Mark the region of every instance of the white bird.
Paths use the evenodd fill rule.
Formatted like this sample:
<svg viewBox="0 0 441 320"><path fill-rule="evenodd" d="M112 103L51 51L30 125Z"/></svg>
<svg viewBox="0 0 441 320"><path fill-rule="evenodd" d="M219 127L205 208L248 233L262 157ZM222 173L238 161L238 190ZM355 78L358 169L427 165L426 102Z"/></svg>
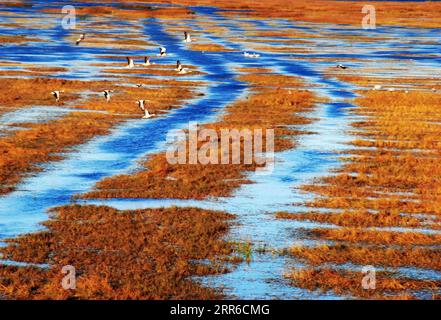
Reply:
<svg viewBox="0 0 441 320"><path fill-rule="evenodd" d="M373 90L381 90L382 88L382 86L377 84L378 85L374 85Z"/></svg>
<svg viewBox="0 0 441 320"><path fill-rule="evenodd" d="M178 71L179 74L186 74L192 71L187 68L184 68L180 61L178 59L177 62L176 69L174 70Z"/></svg>
<svg viewBox="0 0 441 320"><path fill-rule="evenodd" d="M191 70L187 68L182 68L177 72L180 74L186 74L191 72Z"/></svg>
<svg viewBox="0 0 441 320"><path fill-rule="evenodd" d="M159 54L156 56L164 57L162 56L166 56L166 48L164 47L160 47L159 50Z"/></svg>
<svg viewBox="0 0 441 320"><path fill-rule="evenodd" d="M184 31L184 39L183 41L187 43L192 42L190 34L188 32Z"/></svg>
<svg viewBox="0 0 441 320"><path fill-rule="evenodd" d="M395 91L395 88L390 88L387 90L391 92Z"/></svg>
<svg viewBox="0 0 441 320"><path fill-rule="evenodd" d="M57 103L60 99L60 94L64 92L64 90L54 90L56 91L52 91L51 93L54 97Z"/></svg>
<svg viewBox="0 0 441 320"><path fill-rule="evenodd" d="M150 114L148 110L147 110L145 106L145 102L150 101L148 100L138 100L137 103L139 107L144 113L143 119L147 119L152 117L156 115L154 114Z"/></svg>
<svg viewBox="0 0 441 320"><path fill-rule="evenodd" d="M335 67L342 69L347 69L347 66L341 65L343 64L339 64Z"/></svg>
<svg viewBox="0 0 441 320"><path fill-rule="evenodd" d="M80 35L80 36L76 41L76 45L79 45L81 41L83 41L85 38L86 34L84 33Z"/></svg>
<svg viewBox="0 0 441 320"><path fill-rule="evenodd" d="M149 66L153 64L154 64L154 63L150 61L150 57L144 57L144 61L143 65L145 66Z"/></svg>
<svg viewBox="0 0 441 320"><path fill-rule="evenodd" d="M131 68L135 67L134 61L133 58L128 57L126 58L127 60L127 68Z"/></svg>
<svg viewBox="0 0 441 320"><path fill-rule="evenodd" d="M181 63L180 60L177 60L176 65L176 71L181 71L182 67L183 68Z"/></svg>
<svg viewBox="0 0 441 320"><path fill-rule="evenodd" d="M110 102L110 93L113 93L113 90L105 90L104 89L103 94L107 102Z"/></svg>
<svg viewBox="0 0 441 320"><path fill-rule="evenodd" d="M259 58L260 56L260 54L254 53L243 52L245 53L243 55L248 58Z"/></svg>

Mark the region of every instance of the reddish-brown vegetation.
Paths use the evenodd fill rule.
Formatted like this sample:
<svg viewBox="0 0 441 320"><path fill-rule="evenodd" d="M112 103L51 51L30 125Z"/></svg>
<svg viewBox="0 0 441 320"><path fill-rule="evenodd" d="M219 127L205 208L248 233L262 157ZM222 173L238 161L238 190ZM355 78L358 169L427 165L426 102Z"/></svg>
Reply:
<svg viewBox="0 0 441 320"><path fill-rule="evenodd" d="M256 163L244 164L242 160L240 164L215 164L189 164L187 160L186 164L170 164L164 154L159 154L150 157L144 164L145 169L130 175L121 175L104 179L98 183L95 190L82 196L88 198L170 198L199 199L211 196L229 196L233 190L241 184L250 182L245 177L245 171L256 169ZM204 126L217 132L220 138L220 129L247 129L252 130L256 128L269 129L274 129L275 135L275 150L280 151L294 147L292 137L303 133L296 130L287 128L288 125L308 123L309 120L295 113L311 110L313 102L313 96L310 92L287 89L301 84L298 79L286 76L274 75L249 75L240 77L241 81L246 81L252 84L253 88L252 94L246 100L240 101L226 107L226 111L221 120ZM242 142L241 147L241 160L244 151ZM217 155L222 154L219 148Z"/></svg>
<svg viewBox="0 0 441 320"><path fill-rule="evenodd" d="M406 278L399 278L390 273L382 272L376 273L375 282L375 289L363 289L362 282L366 274L360 272L350 271L338 271L330 269L322 268L320 269L306 269L296 270L286 275L291 280L293 285L311 290L331 291L339 295L352 296L368 299L415 299L413 295L415 291L426 292L436 295L437 290L441 283L434 281L415 280Z"/></svg>
<svg viewBox="0 0 441 320"><path fill-rule="evenodd" d="M31 125L29 129L17 131L13 135L0 138L0 194L10 192L25 174L39 170L37 164L49 161L57 160L61 156L53 154L66 150L66 148L79 144L91 138L96 135L101 135L107 133L109 129L115 121L111 116L95 113L72 113L60 120L54 120L47 123Z"/></svg>
<svg viewBox="0 0 441 320"><path fill-rule="evenodd" d="M61 157L53 154L65 151L70 147L83 143L96 135L106 134L113 125L134 116L141 117L142 113L134 102L140 99L147 99L151 100L148 106L149 112L160 113L159 110L165 110L178 107L184 99L192 97L193 92L190 87L177 85L163 86L160 91L144 87L121 87L108 81L72 81L68 80L39 78L33 79L18 79L2 78L0 82L0 104L5 106L5 110L36 105L62 105L68 102L81 109L106 111L108 113L80 112L73 112L60 119L44 123L28 124L20 124L23 128L8 135L0 137L0 180L1 184L0 194L12 191L24 175L39 170L37 165L48 161L57 160ZM79 102L82 90L96 91L95 98L89 98L83 102ZM115 90L109 103L105 101L101 91L109 89ZM58 104L50 93L53 90L65 90Z"/></svg>
<svg viewBox="0 0 441 320"><path fill-rule="evenodd" d="M217 259L231 252L231 246L221 239L227 230L231 215L225 213L191 208L179 208L125 211L120 211L107 207L83 206L67 206L53 210L53 218L44 223L48 230L8 240L9 245L1 250L5 258L25 262L50 264L48 268L0 266L0 294L9 299L177 299L212 299L221 297L221 292L202 286L188 277L225 272L225 268L216 263ZM61 283L63 277L62 268L68 264L76 268L76 290L64 290ZM208 259L211 263L198 263L194 261Z"/></svg>
<svg viewBox="0 0 441 320"><path fill-rule="evenodd" d="M335 174L303 187L304 191L311 192L319 196L307 203L309 207L331 209L328 213L309 212L297 214L279 213L278 217L332 224L345 227L331 229L315 228L305 234L309 237L319 240L329 240L338 244L307 247L299 245L290 249L291 255L311 265L318 266L329 263L336 264L354 263L360 265L372 265L382 267L411 267L436 270L441 270L441 253L437 247L441 244L441 236L437 234L427 234L415 231L398 232L378 229L365 229L371 227L399 227L440 229L441 179L441 172L438 164L441 158L439 137L441 133L441 109L434 107L441 104L441 94L425 91L396 92L382 91L367 91L354 101L359 107L352 111L365 117L353 125L359 138L352 142L354 149L349 151L344 163ZM327 279L318 274L317 279L309 279L309 274L293 277L296 284L304 287L330 289L336 292L353 294L364 297L368 297L357 283L351 284L353 276L332 271L326 271L332 273L331 278ZM414 280L402 279L400 287L407 288L406 293L413 295L422 287L414 285ZM390 298L387 287L382 292L380 287L371 298ZM343 209L345 212L333 212L333 209Z"/></svg>
<svg viewBox="0 0 441 320"><path fill-rule="evenodd" d="M362 20L366 14L361 12L365 3L353 1L333 1L317 0L313 1L303 0L298 0L294 1L288 0L261 1L245 0L172 0L171 3L189 5L213 5L222 8L248 10L240 13L244 15L267 19L273 18L286 18L300 21L304 21L318 23L328 23L347 24L361 26ZM441 4L437 2L388 2L374 1L368 3L375 6L376 12L377 25L396 25L418 27L440 27L440 22L438 13L441 9ZM227 12L224 14L237 16L237 11ZM170 3L170 0L157 0L157 1Z"/></svg>

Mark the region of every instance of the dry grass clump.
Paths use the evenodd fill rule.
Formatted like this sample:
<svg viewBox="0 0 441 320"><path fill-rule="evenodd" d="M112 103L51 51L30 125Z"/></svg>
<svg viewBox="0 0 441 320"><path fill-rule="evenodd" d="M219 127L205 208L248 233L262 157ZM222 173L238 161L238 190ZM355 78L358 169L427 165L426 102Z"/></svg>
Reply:
<svg viewBox="0 0 441 320"><path fill-rule="evenodd" d="M56 105L55 101L50 92L54 90L64 90L66 91L60 104L66 101L70 101L78 97L78 91L88 88L87 83L76 81L59 79L39 78L25 79L21 78L17 79L9 78L0 78L0 105L9 108L21 107L38 104L43 105Z"/></svg>
<svg viewBox="0 0 441 320"><path fill-rule="evenodd" d="M312 265L316 266L328 263L344 264L350 262L361 265L370 265L396 267L412 267L436 270L441 270L441 253L439 249L413 248L398 249L392 248L388 248L377 246L359 246L352 244L342 244L329 246L325 245L310 247L297 246L290 248L289 253L294 256Z"/></svg>
<svg viewBox="0 0 441 320"><path fill-rule="evenodd" d="M123 74L128 77L134 75L147 75L175 77L184 77L202 75L206 73L199 71L193 66L189 66L185 65L184 67L188 69L191 72L179 74L176 70L176 65L157 64L149 66L140 66L135 69L126 69L126 63L121 63L121 68L111 68L102 70L103 73L118 74Z"/></svg>
<svg viewBox="0 0 441 320"><path fill-rule="evenodd" d="M229 9L236 9L249 10L246 12L241 12L242 15L266 19L277 18L286 18L300 21L304 21L318 23L327 23L348 24L356 26L361 26L362 19L365 15L361 11L365 3L353 1L333 1L317 0L313 1L303 0L292 1L288 0L261 1L245 0L238 1L233 0L176 0L171 2L187 5L214 5L218 7ZM417 27L440 27L439 17L438 13L441 9L441 4L436 2L386 2L376 1L368 3L376 7L376 13L377 25L395 25ZM230 15L237 15L236 11L226 12L223 14ZM157 0L161 2L170 2L167 0Z"/></svg>
<svg viewBox="0 0 441 320"><path fill-rule="evenodd" d="M123 5L118 7L104 6L83 6L85 7L77 6L76 9L76 14L79 16L87 16L91 15L96 16L108 16L116 19L133 20L152 18L170 19L185 18L191 18L192 11L185 7L179 6L162 7L140 4L142 5ZM58 14L61 12L57 9L49 8L47 9L42 9L41 12L54 13Z"/></svg>
<svg viewBox="0 0 441 320"><path fill-rule="evenodd" d="M144 50L145 47L150 46L154 46L154 43L146 41L141 33L132 35L127 34L121 35L113 33L110 29L108 34L98 33L94 33L95 30L89 25L90 31L88 30L87 36L86 40L81 43L81 47L108 48L122 50L126 52L133 50ZM65 38L73 45L78 38L78 34L72 34ZM101 24L98 28L102 30Z"/></svg>
<svg viewBox="0 0 441 320"><path fill-rule="evenodd" d="M245 178L245 171L255 170L257 166L254 158L252 164L246 164L242 161L238 164L209 164L189 164L188 147L187 148L186 164L170 164L164 154L152 155L143 165L145 169L130 175L120 175L103 179L97 185L95 190L82 197L89 198L165 198L201 199L210 196L229 196L233 190L241 184L250 182ZM246 100L240 101L226 107L225 113L218 122L205 125L204 128L213 129L217 132L219 138L221 129L267 129L274 129L275 137L275 151L281 151L294 147L293 137L302 133L296 130L287 128L286 125L301 124L306 123L311 120L295 114L310 110L314 101L313 95L307 91L292 90L289 94L287 89L277 88L262 88L254 87L253 92ZM284 84L294 85L299 83L295 79L288 81L286 76L272 75L274 85L278 86ZM271 75L263 76L249 76L250 81L254 84L266 82L269 86ZM216 155L219 160L221 152L219 142ZM242 160L244 149L242 142L240 156ZM263 146L267 142L265 133L263 139ZM203 145L201 141L197 150ZM207 155L211 155L211 151L207 151Z"/></svg>
<svg viewBox="0 0 441 320"><path fill-rule="evenodd" d="M194 51L213 52L230 52L234 50L227 48L224 46L219 44L211 43L191 43L189 47L189 49Z"/></svg>
<svg viewBox="0 0 441 320"><path fill-rule="evenodd" d="M169 164L164 154L159 154L152 157L143 164L144 169L131 175L124 174L111 177L105 178L96 184L95 190L81 196L83 198L164 198L191 199L201 199L211 196L216 197L229 196L234 189L245 183L251 183L245 177L245 170L249 171L255 169L255 164L246 165L244 164L235 165L231 164L189 164L175 165Z"/></svg>
<svg viewBox="0 0 441 320"><path fill-rule="evenodd" d="M313 236L319 239L340 241L362 243L404 246L408 246L439 245L441 242L441 234L426 234L414 232L398 232L379 230L366 230L362 228L347 228L337 229L315 228L309 231Z"/></svg>
<svg viewBox="0 0 441 320"><path fill-rule="evenodd" d="M315 227L306 236L318 240L336 241L340 244L311 247L296 246L289 251L292 255L313 266L319 266L327 263L369 265L393 267L411 267L436 270L441 270L441 256L438 247L441 243L441 236L437 234L426 234L414 231L399 232L377 229L365 229L371 227L395 227L440 229L441 181L441 172L439 165L441 158L441 144L439 138L441 134L441 109L435 106L441 105L441 95L433 92L412 91L408 93L381 91L366 91L354 101L359 107L351 111L365 118L353 124L356 133L359 137L351 143L355 148L346 152L345 162L334 174L302 187L303 190L318 195L305 205L315 208L340 209L345 211L325 213L311 212L296 214L279 213L278 217L332 224L345 227L329 229ZM339 280L333 283L323 279L317 282L311 281L314 286L328 288L331 284L335 285L334 292L344 292L347 284ZM409 286L410 294L414 295L418 290L410 285L413 280L402 280ZM376 290L378 297L390 298L387 291ZM360 296L358 292L353 293Z"/></svg>
<svg viewBox="0 0 441 320"><path fill-rule="evenodd" d="M271 73L272 71L272 69L263 67L237 67L235 70L239 71L237 72L248 73L258 74L263 73Z"/></svg>
<svg viewBox="0 0 441 320"><path fill-rule="evenodd" d="M398 85L405 87L408 87L422 89L433 89L431 88L440 89L441 87L441 82L439 78L431 77L382 77L374 76L360 75L360 70L353 71L349 70L350 71L346 70L342 73L341 70L336 70L334 66L333 68L328 70L329 74L338 79L345 82L349 82L363 87L372 88L376 85L381 85L385 87L389 86L394 87ZM400 73L406 71L403 68Z"/></svg>
<svg viewBox="0 0 441 320"><path fill-rule="evenodd" d="M84 113L72 112L65 117L59 120L54 120L47 123L39 124L30 124L28 129L17 131L12 135L0 138L0 195L12 191L16 185L25 174L39 170L36 164L60 159L60 155L53 155L65 150L70 147L84 142L96 135L106 134L115 121L111 116L97 113Z"/></svg>
<svg viewBox="0 0 441 320"><path fill-rule="evenodd" d="M253 73L244 74L239 76L237 80L249 83L254 87L265 87L286 88L293 87L295 88L303 86L304 84L300 78L286 75L280 75L282 74L275 75L271 73L260 73L260 69L258 73L251 72Z"/></svg>
<svg viewBox="0 0 441 320"><path fill-rule="evenodd" d="M11 299L213 299L221 297L221 292L204 287L188 278L192 276L201 276L227 271L216 262L217 257L230 254L232 249L228 243L221 239L227 231L232 216L226 213L190 208L177 208L125 211L119 211L109 207L83 206L64 206L54 209L52 219L44 223L48 230L11 239L7 247L0 249L6 258L20 261L49 264L49 268L45 269L0 266L0 293ZM76 267L76 290L64 290L60 284L64 275L61 270L66 264ZM212 262L201 264L195 261L207 259Z"/></svg>
<svg viewBox="0 0 441 320"><path fill-rule="evenodd" d="M63 67L29 67L26 69L32 72L43 73L43 74L64 72L68 71L68 69Z"/></svg>
<svg viewBox="0 0 441 320"><path fill-rule="evenodd" d="M307 269L295 270L285 276L291 280L293 285L313 291L318 290L327 292L331 291L338 295L350 296L367 299L415 299L414 293L424 291L436 294L441 283L434 281L415 280L406 278L395 277L393 274L385 272L377 272L375 278L375 289L364 289L362 284L363 278L367 275L361 272L351 271L339 271L327 268L322 268L318 269Z"/></svg>
<svg viewBox="0 0 441 320"><path fill-rule="evenodd" d="M252 45L250 44L253 50L262 52L277 53L295 53L304 54L311 53L313 52L310 48L304 47L306 48L290 46L289 43L285 46L275 45L261 45L257 43L259 42L252 42L256 44Z"/></svg>
<svg viewBox="0 0 441 320"><path fill-rule="evenodd" d="M25 107L37 105L54 106L62 106L69 102L72 102L81 98L81 93L89 91L94 92L102 97L102 102L105 102L101 92L104 90L117 89L115 96L123 96L128 100L131 93L141 93L145 94L154 91L146 88L142 88L135 92L131 89L120 86L111 81L83 81L41 77L41 72L63 71L63 68L54 68L34 67L33 70L37 71L37 77L33 78L0 78L0 106L5 107L5 110L10 108ZM63 90L62 97L57 103L50 92L55 90ZM158 80L155 84L162 84ZM188 93L183 96L189 97ZM132 99L136 100L135 95ZM183 94L182 90L179 94ZM161 95L158 91L157 95Z"/></svg>
<svg viewBox="0 0 441 320"><path fill-rule="evenodd" d="M106 111L106 113L86 112L88 113L74 112L70 113L62 118L45 123L34 123L20 124L22 129L0 138L0 195L13 190L22 177L32 172L40 170L37 165L49 161L59 160L61 156L55 156L54 153L64 152L70 147L83 143L95 136L106 134L112 126L135 116L140 118L143 114L136 104L136 100L145 99L151 100L147 106L150 112L160 114L167 110L179 107L184 100L194 95L194 89L198 83L194 82L181 85L177 81L167 84L163 84L159 81L149 81L150 84L161 85L161 90L145 87L127 87L119 86L109 81L73 81L69 80L40 78L30 79L20 79L2 78L0 82L0 105L5 106L3 112L13 108L32 106L36 104L59 106L69 102L74 108L92 110ZM61 100L57 103L51 94L51 90L66 90L62 95ZM88 91L97 92L85 100L78 102L81 91ZM106 103L102 90L113 90L111 101Z"/></svg>
<svg viewBox="0 0 441 320"><path fill-rule="evenodd" d="M18 44L26 43L30 41L39 42L43 41L42 40L28 37L23 35L17 35L11 36L13 35L0 35L0 43L4 43L11 44L11 43Z"/></svg>
<svg viewBox="0 0 441 320"><path fill-rule="evenodd" d="M362 228L371 227L420 227L423 225L420 219L414 217L401 215L397 210L387 210L376 213L371 213L365 210L354 210L350 211L345 211L341 213L320 213L316 212L298 213L292 213L282 212L276 213L276 218L299 220L306 220L314 222L338 225L344 227L358 227Z"/></svg>
<svg viewBox="0 0 441 320"><path fill-rule="evenodd" d="M119 114L132 115L144 115L136 104L137 100L151 100L146 105L150 113L158 114L168 110L174 109L180 106L186 100L194 96L197 83L195 83L191 86L183 86L178 82L173 83L162 84L160 90L156 88L149 88L146 86L139 88L135 86L131 87L113 87L115 92L112 93L110 102L106 102L101 92L96 96L89 98L87 102L75 107L82 109L106 111L115 115Z"/></svg>

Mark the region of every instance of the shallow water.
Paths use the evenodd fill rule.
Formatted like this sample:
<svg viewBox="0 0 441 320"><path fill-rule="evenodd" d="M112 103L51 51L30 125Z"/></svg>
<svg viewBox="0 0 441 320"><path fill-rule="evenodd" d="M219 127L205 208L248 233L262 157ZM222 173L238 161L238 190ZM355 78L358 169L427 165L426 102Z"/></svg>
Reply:
<svg viewBox="0 0 441 320"><path fill-rule="evenodd" d="M319 224L274 219L274 211L298 212L306 209L301 204L312 196L298 190L301 185L323 176L340 165L339 152L349 147L346 143L354 138L348 134L351 121L358 120L348 111L355 107L346 101L356 96L356 87L324 76L324 69L341 62L353 67L384 66L386 76L400 76L403 70L391 71L389 67L401 63L409 76L425 75L439 66L441 60L437 57L427 57L427 54L438 54L440 47L437 43L411 46L401 42L400 37L406 37L409 41L436 40L438 35L432 30L411 28L383 27L370 31L370 36L387 36L389 40L374 43L350 42L330 37L323 39L310 38L311 43L294 45L299 48L308 47L314 50L309 54L250 51L249 43L231 40L250 31L298 29L311 34L319 31L343 36L362 34L366 31L347 26L323 25L274 19L271 23L261 20L243 19L248 23L246 27L239 21L225 18L213 7L191 7L196 13L195 18L178 22L150 19L144 20L141 31L122 21L114 21L115 28L121 28L121 32L136 32L158 46L166 46L169 56L160 59L160 63L174 63L178 57L184 64L195 65L208 74L198 77L208 83L203 89L205 96L189 101L183 108L173 111L162 118L151 120L130 120L112 131L108 136L96 138L67 154L65 160L45 165L44 171L24 180L17 191L0 198L0 239L40 229L38 223L47 219L47 209L69 203L73 195L88 191L103 177L137 170L137 161L146 155L164 149L165 134L173 129L186 127L190 121L207 122L221 114L224 106L241 98L247 93L247 87L235 79L237 67L267 67L277 72L302 77L308 88L329 101L318 105L316 110L306 115L315 120L301 128L314 134L299 136L297 148L276 154L277 161L273 173L265 175L249 174L253 184L244 185L235 192L233 197L213 199L202 201L166 199L116 199L101 201L87 201L83 203L104 204L120 209L150 208L177 205L223 210L236 214L238 223L234 225L228 238L235 241L249 241L258 246L264 245L277 249L287 248L301 241L301 229L315 227ZM283 276L292 267L302 267L298 262L288 257L253 252L251 263L238 264L231 273L197 279L208 285L224 288L229 297L244 299L334 299L341 298L331 294L314 293L290 286ZM73 51L72 45L60 39L64 32L55 23L39 31L42 38L52 42L45 48L31 42L28 49L13 45L6 47L4 59L27 63L52 61L57 66L78 66L58 75L74 78L97 78L101 76L99 68L90 65L106 61L100 55L114 55L123 58L126 52L116 52L110 49L82 47ZM201 39L222 45L236 51L223 53L206 53L187 50L180 34L170 34L164 26L178 26L184 24L201 33L206 23L225 28L227 32L223 34L204 34ZM262 55L258 60L243 57L242 51L258 52ZM34 15L33 9L13 8L19 16ZM336 63L326 61L310 63L305 58L334 58ZM427 275L424 270L407 269L401 271L406 274ZM280 47L282 38L273 37L268 44ZM130 55L144 55L146 50L132 50ZM10 34L17 30L0 27L0 31ZM38 2L38 8L57 5ZM350 58L363 58L365 62L351 61ZM427 276L441 277L439 272Z"/></svg>

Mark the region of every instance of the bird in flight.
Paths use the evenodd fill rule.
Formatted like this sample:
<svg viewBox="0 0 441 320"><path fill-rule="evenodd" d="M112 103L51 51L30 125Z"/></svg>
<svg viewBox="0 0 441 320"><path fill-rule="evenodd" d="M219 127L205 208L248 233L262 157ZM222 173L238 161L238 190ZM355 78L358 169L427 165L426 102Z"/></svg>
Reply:
<svg viewBox="0 0 441 320"><path fill-rule="evenodd" d="M113 90L105 90L104 89L103 94L107 102L110 102L110 97L111 97L110 93L113 93Z"/></svg>
<svg viewBox="0 0 441 320"><path fill-rule="evenodd" d="M181 60L177 60L176 69L174 70L178 71L179 74L185 74L190 72L192 71L187 68L184 68L181 62L179 61Z"/></svg>
<svg viewBox="0 0 441 320"><path fill-rule="evenodd" d="M165 47L161 47L159 48L159 52L158 56L162 57L165 56L166 56L166 49Z"/></svg>
<svg viewBox="0 0 441 320"><path fill-rule="evenodd" d="M139 107L144 113L143 119L147 119L152 117L156 115L154 114L150 114L145 105L146 102L151 100L138 100L137 103Z"/></svg>
<svg viewBox="0 0 441 320"><path fill-rule="evenodd" d="M251 58L258 58L261 56L259 55L261 54L253 53L244 52L244 57Z"/></svg>
<svg viewBox="0 0 441 320"><path fill-rule="evenodd" d="M187 43L192 42L192 40L190 34L188 32L184 31L184 39L183 41Z"/></svg>
<svg viewBox="0 0 441 320"><path fill-rule="evenodd" d="M76 45L79 45L81 41L82 42L85 38L86 34L84 33L80 35L80 36L76 41Z"/></svg>
<svg viewBox="0 0 441 320"><path fill-rule="evenodd" d="M154 64L154 63L150 61L150 57L144 57L144 61L143 65L145 66L149 66L153 64Z"/></svg>
<svg viewBox="0 0 441 320"><path fill-rule="evenodd" d="M134 68L135 66L133 58L128 57L126 58L127 60L127 68Z"/></svg>
<svg viewBox="0 0 441 320"><path fill-rule="evenodd" d="M180 71L182 69L182 65L180 61L181 60L177 60L176 65L176 71Z"/></svg>
<svg viewBox="0 0 441 320"><path fill-rule="evenodd" d="M54 97L57 103L58 101L59 103L61 93L65 92L63 91L65 90L54 90L56 91L52 91L51 93Z"/></svg>

